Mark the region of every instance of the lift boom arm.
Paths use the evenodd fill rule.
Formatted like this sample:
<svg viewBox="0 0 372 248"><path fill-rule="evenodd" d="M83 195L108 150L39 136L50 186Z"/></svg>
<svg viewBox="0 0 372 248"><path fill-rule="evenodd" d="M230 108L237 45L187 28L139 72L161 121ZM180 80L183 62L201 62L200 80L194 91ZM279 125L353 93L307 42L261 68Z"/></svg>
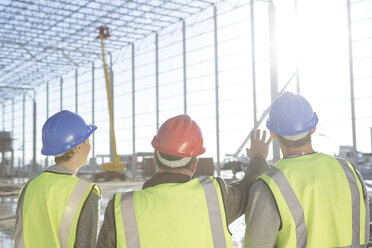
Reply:
<svg viewBox="0 0 372 248"><path fill-rule="evenodd" d="M104 43L104 39L111 36L110 35L108 29L106 26L103 26L99 27L99 35L97 38L101 39L100 40L102 52L102 56L104 71L105 80L106 86L109 115L111 144L113 153L113 160L112 162L107 164L103 164L103 169L106 170L113 170L115 171L120 170L124 170L125 168L125 163L121 162L120 155L119 157L117 153L116 142L114 127L113 108L113 100L111 91L110 78L108 71L107 66L105 59Z"/></svg>

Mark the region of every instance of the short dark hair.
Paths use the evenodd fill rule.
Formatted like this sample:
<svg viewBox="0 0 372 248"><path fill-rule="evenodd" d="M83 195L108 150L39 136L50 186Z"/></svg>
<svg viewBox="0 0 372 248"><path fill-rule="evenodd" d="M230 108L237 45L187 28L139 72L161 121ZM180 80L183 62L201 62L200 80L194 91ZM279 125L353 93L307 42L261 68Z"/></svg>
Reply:
<svg viewBox="0 0 372 248"><path fill-rule="evenodd" d="M76 153L75 148L72 149L64 153L62 154L64 155L59 156L55 156L54 161L56 164L60 164L58 163L69 161L75 154Z"/></svg>
<svg viewBox="0 0 372 248"><path fill-rule="evenodd" d="M287 139L282 136L278 135L277 136L280 142L281 143L286 147L292 147L290 148L296 147L300 147L305 145L311 142L311 132L310 132L303 138L295 141L289 140Z"/></svg>
<svg viewBox="0 0 372 248"><path fill-rule="evenodd" d="M192 158L185 166L173 168L165 165L162 163L161 163L156 154L156 150L154 153L155 153L154 159L157 166L162 169L166 171L174 171L179 169L183 169L185 168L190 170L194 161L195 161L196 157L192 157ZM160 156L165 159L169 161L176 161L181 159L184 157L180 157L167 154L159 152Z"/></svg>

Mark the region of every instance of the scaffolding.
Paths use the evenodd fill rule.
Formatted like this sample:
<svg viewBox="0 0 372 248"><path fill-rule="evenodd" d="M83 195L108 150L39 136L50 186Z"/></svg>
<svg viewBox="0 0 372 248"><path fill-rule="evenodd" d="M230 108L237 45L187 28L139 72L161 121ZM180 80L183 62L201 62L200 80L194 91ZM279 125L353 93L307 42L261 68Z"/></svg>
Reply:
<svg viewBox="0 0 372 248"><path fill-rule="evenodd" d="M4 0L0 2L0 86L9 85L24 87L34 87L74 70L79 66L85 66L100 57L100 47L95 38L96 28L102 25L109 25L113 35L106 47L108 54L131 44L165 28L170 25L207 8L222 0L169 0L147 1L140 0L112 1L103 0L61 1ZM17 92L7 88L0 88L0 98L14 96Z"/></svg>

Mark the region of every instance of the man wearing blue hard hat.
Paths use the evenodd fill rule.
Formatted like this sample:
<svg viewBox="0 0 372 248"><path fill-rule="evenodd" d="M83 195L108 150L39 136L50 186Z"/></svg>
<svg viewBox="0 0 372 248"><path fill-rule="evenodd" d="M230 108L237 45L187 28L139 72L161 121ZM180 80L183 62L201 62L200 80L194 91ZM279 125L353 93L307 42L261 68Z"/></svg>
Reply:
<svg viewBox="0 0 372 248"><path fill-rule="evenodd" d="M350 162L315 151L312 146L311 135L315 132L318 118L308 101L304 97L289 92L285 92L273 100L266 125L270 132L272 137L277 140L280 146L283 156L278 162L255 182L250 190L246 215L246 231L244 247L254 248L273 247L366 247L369 239L369 211L367 190L359 173Z"/></svg>
<svg viewBox="0 0 372 248"><path fill-rule="evenodd" d="M23 247L95 247L97 233L98 213L98 204L100 196L100 189L94 184L77 178L76 174L79 168L86 163L91 148L89 136L98 128L94 125L87 125L80 116L67 110L63 110L50 117L45 123L42 130L42 141L43 145L41 153L48 156L54 156L55 165L48 167L41 175L28 181L22 189L18 199L14 236L16 248Z"/></svg>

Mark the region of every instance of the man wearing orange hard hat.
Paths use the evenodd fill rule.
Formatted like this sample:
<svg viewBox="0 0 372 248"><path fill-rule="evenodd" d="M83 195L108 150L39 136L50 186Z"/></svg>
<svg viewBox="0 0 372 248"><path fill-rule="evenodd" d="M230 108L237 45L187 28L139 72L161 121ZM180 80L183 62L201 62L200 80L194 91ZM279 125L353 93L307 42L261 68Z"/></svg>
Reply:
<svg viewBox="0 0 372 248"><path fill-rule="evenodd" d="M169 119L162 124L152 142L156 167L156 174L144 183L142 190L133 191L115 195L106 208L105 218L98 239L97 247L160 247L164 248L185 247L233 247L231 234L227 226L242 215L246 209L249 189L256 178L268 168L266 161L270 139L266 142L265 132L261 140L259 133L253 137L250 155L254 154L243 179L227 185L224 180L218 177L206 177L192 178L197 166L198 156L205 152L202 133L197 123L187 115L180 115Z"/></svg>

